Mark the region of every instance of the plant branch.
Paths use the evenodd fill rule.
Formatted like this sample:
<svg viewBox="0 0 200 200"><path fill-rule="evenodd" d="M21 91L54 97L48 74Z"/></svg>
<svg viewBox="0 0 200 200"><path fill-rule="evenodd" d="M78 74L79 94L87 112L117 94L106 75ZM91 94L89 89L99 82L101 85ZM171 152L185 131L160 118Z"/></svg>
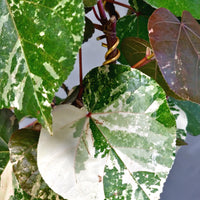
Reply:
<svg viewBox="0 0 200 200"><path fill-rule="evenodd" d="M103 27L101 25L97 24L95 24L93 23L95 29L102 31L103 31Z"/></svg>
<svg viewBox="0 0 200 200"><path fill-rule="evenodd" d="M106 46L108 49L105 56L105 60L104 64L115 63L118 58L119 58L120 54L119 49L118 51L117 46L119 42L119 40L116 35L116 22L117 20L115 15L110 16L110 20L107 19L106 13L104 9L104 4L103 6L102 0L99 0L97 3L98 10L99 12L99 16L97 13L94 7L93 8L94 13L98 21L99 20L101 24L102 25L96 24L94 24L94 27L98 30L102 31L105 35L99 36L97 39L99 40L105 38L106 38L107 43Z"/></svg>
<svg viewBox="0 0 200 200"><path fill-rule="evenodd" d="M130 6L126 4L113 0L104 0L107 2L116 4L129 9L133 12L137 14L136 15L140 14L136 11Z"/></svg>
<svg viewBox="0 0 200 200"><path fill-rule="evenodd" d="M108 20L107 19L105 11L103 5L102 0L99 0L97 3L98 8L100 16L100 21L102 24L106 24Z"/></svg>
<svg viewBox="0 0 200 200"><path fill-rule="evenodd" d="M80 48L79 51L79 75L80 87L83 87L83 80L82 67L82 48Z"/></svg>
<svg viewBox="0 0 200 200"><path fill-rule="evenodd" d="M84 89L83 85L83 81L82 66L82 48L80 48L79 51L79 76L80 86L78 95L76 101L76 102L80 107L80 102L82 106L82 101L83 87Z"/></svg>
<svg viewBox="0 0 200 200"><path fill-rule="evenodd" d="M112 48L115 44L117 42L116 31L116 17L114 16L112 16L108 22L105 27L104 32L106 36L107 46L109 52L109 49L113 49ZM107 60L114 58L117 55L118 51L116 47L111 53L110 51L110 54L106 57L106 61Z"/></svg>
<svg viewBox="0 0 200 200"><path fill-rule="evenodd" d="M95 7L93 5L92 9L95 16L97 20L101 22L101 20L96 11Z"/></svg>
<svg viewBox="0 0 200 200"><path fill-rule="evenodd" d="M146 56L134 65L130 68L139 68L143 66L152 61L153 57L154 57L154 53L150 54L152 55Z"/></svg>
<svg viewBox="0 0 200 200"><path fill-rule="evenodd" d="M106 38L106 35L102 35L98 37L95 39L100 40ZM107 48L107 43L106 46ZM102 44L102 46L103 46L103 45Z"/></svg>
<svg viewBox="0 0 200 200"><path fill-rule="evenodd" d="M82 48L80 48L79 51L79 76L80 86L78 88L78 93L76 97L76 90L74 91L75 93L75 100L73 96L72 95L72 99L74 99L72 103L72 105L74 105L79 108L83 107L82 97L84 89L83 82L82 67ZM68 97L66 100L67 101L71 100L69 95L69 99Z"/></svg>

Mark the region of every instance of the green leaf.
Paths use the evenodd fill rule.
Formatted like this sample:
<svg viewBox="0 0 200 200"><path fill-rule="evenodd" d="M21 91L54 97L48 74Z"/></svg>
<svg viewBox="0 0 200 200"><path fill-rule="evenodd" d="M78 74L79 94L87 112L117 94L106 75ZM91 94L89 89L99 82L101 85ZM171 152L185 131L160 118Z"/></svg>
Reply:
<svg viewBox="0 0 200 200"><path fill-rule="evenodd" d="M179 96L183 99L193 101L200 104L200 91L199 66L200 34L200 26L196 20L192 16L189 12L185 11L183 13L182 19L181 23L171 12L164 8L160 8L153 13L149 19L148 26L150 41L152 47L157 61L164 78L171 89Z"/></svg>
<svg viewBox="0 0 200 200"><path fill-rule="evenodd" d="M83 42L87 42L92 36L94 32L95 31L94 26L92 22L89 18L85 17L85 22L86 24L85 25L84 38Z"/></svg>
<svg viewBox="0 0 200 200"><path fill-rule="evenodd" d="M169 0L165 1L161 0L144 0L152 6L156 8L164 7L165 8L169 9L171 12L177 16L181 16L182 12L185 10L186 10L193 14L194 17L200 19L200 15L199 11L200 7L200 1L198 0Z"/></svg>
<svg viewBox="0 0 200 200"><path fill-rule="evenodd" d="M121 52L124 56L130 66L132 66L141 60L146 56L146 50L147 48L151 48L150 44L146 41L142 39L138 38L130 37L126 37L121 43ZM156 61L154 60L149 63L139 68L138 69L152 78L157 81L157 82L164 90L168 96L171 96L177 98L179 97L170 89L162 75Z"/></svg>
<svg viewBox="0 0 200 200"><path fill-rule="evenodd" d="M87 74L84 80L85 88L83 98L87 112L84 108L81 110L71 105L65 105L57 106L53 113L53 120L54 134L52 137L46 133L46 129L42 129L38 145L38 167L44 179L53 190L64 197L71 200L80 199L85 199L89 200L98 199L159 199L162 188L173 162L174 156L176 133L175 120L169 109L163 90L156 82L139 71L122 65L109 65L101 67L95 68Z"/></svg>
<svg viewBox="0 0 200 200"><path fill-rule="evenodd" d="M139 12L140 15L150 16L155 9L153 8L143 0L129 0L129 4L138 12Z"/></svg>
<svg viewBox="0 0 200 200"><path fill-rule="evenodd" d="M51 133L51 101L53 100L54 94L70 73L73 68L77 53L82 41L84 25L84 10L82 1L76 0L73 3L69 0L42 1L40 0L29 1L7 0L2 0L0 8L0 85L0 108L7 107L14 107L18 110L17 115L19 119L27 115L37 118Z"/></svg>
<svg viewBox="0 0 200 200"><path fill-rule="evenodd" d="M200 105L192 102L190 101L185 101L177 100L173 98L170 98L170 102L171 101L183 111L181 112L184 112L187 123L186 127L186 131L190 134L194 136L198 136L200 133L200 118L199 120L200 112Z"/></svg>
<svg viewBox="0 0 200 200"><path fill-rule="evenodd" d="M138 37L143 39L147 41L149 40L148 35L147 25L148 21L148 17L144 16L141 16L129 15L121 18L117 21L116 32L117 30L117 35L121 41L123 38L130 37Z"/></svg>
<svg viewBox="0 0 200 200"><path fill-rule="evenodd" d="M23 129L16 131L12 136L9 143L10 157L11 162L13 166L13 170L16 177L21 187L25 192L33 197L37 198L48 199L55 199L58 195L53 192L43 180L38 170L37 163L37 146L39 135L40 134L38 131L34 131L29 129Z"/></svg>
<svg viewBox="0 0 200 200"><path fill-rule="evenodd" d="M62 102L65 100L57 96L56 97L55 95L54 100L55 105L59 105L63 103Z"/></svg>
<svg viewBox="0 0 200 200"><path fill-rule="evenodd" d="M148 34L147 27L148 17L144 16L141 16L130 15L123 17L118 20L117 23L116 30L118 38L119 36L120 42L120 43L118 47L121 52L121 42L123 42L123 39L129 37L136 37L141 38L147 41L149 40L148 38ZM122 52L118 62L120 62L123 64L128 64L125 58L125 55L122 50Z"/></svg>
<svg viewBox="0 0 200 200"><path fill-rule="evenodd" d="M0 175L1 175L9 160L9 153L8 144L11 134L18 129L18 122L14 114L11 110L7 109L3 109L1 110L0 111Z"/></svg>
<svg viewBox="0 0 200 200"><path fill-rule="evenodd" d="M187 143L183 140L179 138L177 138L176 141L176 146L181 146L188 145L188 143ZM177 134L179 137L180 133L179 132L183 130L177 129L180 131L176 131L179 133ZM181 134L182 136L182 133Z"/></svg>
<svg viewBox="0 0 200 200"><path fill-rule="evenodd" d="M90 7L94 6L97 2L97 0L83 0L84 6L86 7Z"/></svg>

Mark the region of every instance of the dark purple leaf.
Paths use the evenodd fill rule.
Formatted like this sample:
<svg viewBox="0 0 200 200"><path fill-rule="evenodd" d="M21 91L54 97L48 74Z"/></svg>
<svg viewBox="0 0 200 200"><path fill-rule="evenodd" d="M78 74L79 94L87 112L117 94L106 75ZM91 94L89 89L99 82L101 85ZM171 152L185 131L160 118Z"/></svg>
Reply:
<svg viewBox="0 0 200 200"><path fill-rule="evenodd" d="M160 67L162 73L166 81L171 89L178 95L184 99L190 100L195 102L200 103L200 77L199 64L200 58L200 26L196 20L192 16L189 12L185 11L183 13L181 23L171 12L164 8L160 8L154 12L151 16L149 20L148 26L150 42L154 51L156 59Z"/></svg>

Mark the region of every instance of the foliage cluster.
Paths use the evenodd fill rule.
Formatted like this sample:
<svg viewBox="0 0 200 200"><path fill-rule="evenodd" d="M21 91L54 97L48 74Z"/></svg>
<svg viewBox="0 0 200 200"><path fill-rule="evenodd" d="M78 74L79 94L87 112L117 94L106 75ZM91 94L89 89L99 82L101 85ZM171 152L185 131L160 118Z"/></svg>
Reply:
<svg viewBox="0 0 200 200"><path fill-rule="evenodd" d="M60 0L48 1L0 0L0 132L0 173L1 177L0 198L6 200L15 200L45 199L94 200L131 199L140 200L145 199L154 200L159 199L166 179L175 159L176 146L186 145L185 138L187 133L196 136L200 134L200 122L199 118L200 108L200 77L199 73L200 37L199 13L200 5L199 0L170 0L166 1L150 0L129 0L129 5L113 0ZM83 42L89 42L96 28L105 34L97 39L106 39L108 51L105 56L105 61L102 66L93 68L82 80L82 64L80 58L80 85L72 89L65 100L55 96L55 92L62 86L68 92L66 86L62 85L72 71L77 54L81 57L81 46ZM27 116L37 118L37 122L19 130L19 121ZM185 127L176 126L176 120L182 111L187 117L187 123ZM127 7L127 16L120 17L115 8L116 4ZM88 12L93 12L100 24L95 24L84 15Z"/></svg>

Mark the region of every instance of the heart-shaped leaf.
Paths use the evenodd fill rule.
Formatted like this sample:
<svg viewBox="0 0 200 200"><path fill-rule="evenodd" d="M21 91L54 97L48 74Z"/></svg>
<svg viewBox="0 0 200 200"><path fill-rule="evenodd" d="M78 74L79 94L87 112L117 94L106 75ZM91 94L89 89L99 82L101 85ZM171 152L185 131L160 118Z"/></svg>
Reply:
<svg viewBox="0 0 200 200"><path fill-rule="evenodd" d="M58 1L42 1L38 0L32 1L2 0L0 8L0 85L0 108L5 107L13 107L18 110L17 117L21 118L28 114L36 118L51 132L51 101L53 100L54 94L70 73L73 68L77 53L82 41L84 22L84 10L82 1L76 0L73 3L68 0Z"/></svg>
<svg viewBox="0 0 200 200"><path fill-rule="evenodd" d="M182 12L185 10L186 10L192 13L194 17L200 19L200 15L199 11L200 7L200 1L198 0L169 0L165 1L161 0L144 0L152 6L156 8L158 8L163 7L168 9L177 16L181 16Z"/></svg>
<svg viewBox="0 0 200 200"><path fill-rule="evenodd" d="M158 64L165 79L171 89L179 96L184 99L190 100L195 102L200 103L200 89L199 68L200 34L200 26L196 20L192 16L189 12L185 11L183 13L181 22L169 11L164 8L160 8L154 12L151 16L149 20L148 26L150 42L154 51Z"/></svg>
<svg viewBox="0 0 200 200"><path fill-rule="evenodd" d="M22 189L27 193L33 197L37 198L46 199L53 199L57 197L58 199L58 195L53 192L43 180L38 170L37 165L37 146L39 135L39 131L34 131L30 129L22 129L17 131L11 136L11 138L9 144L10 155L10 159L13 166L13 170L16 177ZM60 199L62 199L61 196Z"/></svg>
<svg viewBox="0 0 200 200"><path fill-rule="evenodd" d="M139 71L126 66L118 65L112 65L96 68L89 72L84 80L85 89L83 99L88 112L79 109L70 105L65 105L57 106L53 113L53 126L54 134L52 137L48 135L46 130L42 128L38 146L38 167L44 179L51 188L57 193L68 199L73 200L84 199L82 200L107 199L158 199L163 186L174 159L175 141L176 135L175 120L168 107L164 92L156 82Z"/></svg>
<svg viewBox="0 0 200 200"><path fill-rule="evenodd" d="M0 174L1 176L2 172L6 166L9 160L9 153L8 144L11 134L18 129L18 122L14 114L11 110L7 109L3 109L1 110L0 111Z"/></svg>
<svg viewBox="0 0 200 200"><path fill-rule="evenodd" d="M147 48L151 48L150 44L146 41L140 38L128 37L124 39L123 39L121 43L121 52L124 56L130 66L132 66L141 60L146 56L146 52ZM139 68L138 69L152 78L157 81L157 82L164 90L168 96L171 96L177 98L179 97L170 89L162 75L156 61L154 60Z"/></svg>
<svg viewBox="0 0 200 200"><path fill-rule="evenodd" d="M120 41L120 43L118 47L121 52L121 40L122 42L124 38L131 37L136 37L144 39L147 41L149 40L148 35L147 25L148 21L148 17L144 16L141 16L130 15L120 18L117 22L116 31ZM128 64L125 58L124 57L123 50L122 52L118 62L120 62L123 64Z"/></svg>

